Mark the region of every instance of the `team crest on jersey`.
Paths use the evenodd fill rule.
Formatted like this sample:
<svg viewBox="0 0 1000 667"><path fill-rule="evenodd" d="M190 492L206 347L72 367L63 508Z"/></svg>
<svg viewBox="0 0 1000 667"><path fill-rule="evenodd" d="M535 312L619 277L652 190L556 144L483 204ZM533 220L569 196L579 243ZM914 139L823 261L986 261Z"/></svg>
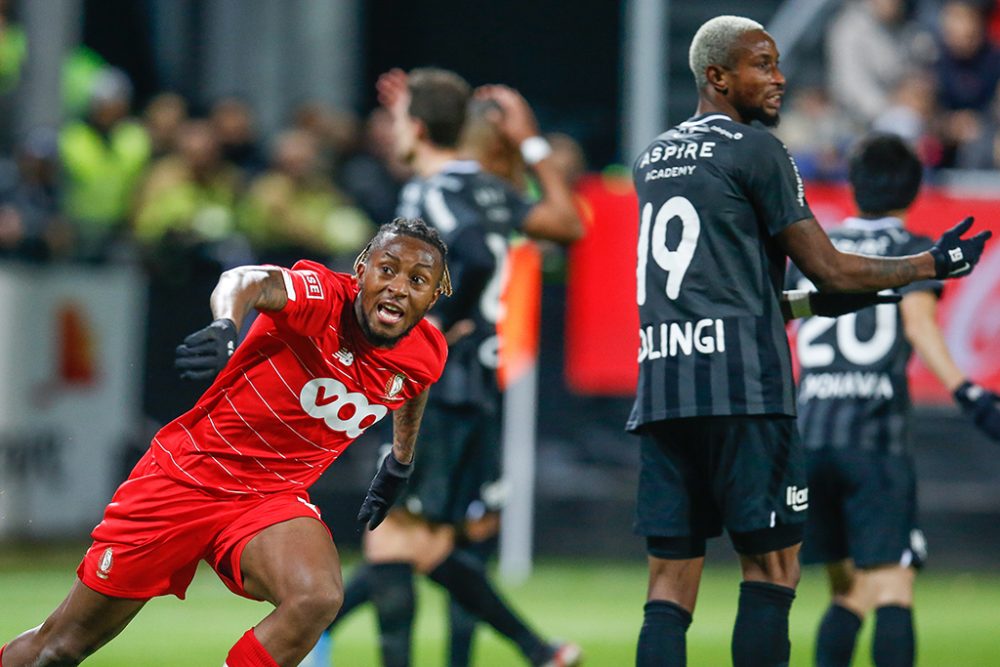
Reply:
<svg viewBox="0 0 1000 667"><path fill-rule="evenodd" d="M97 576L102 579L108 579L113 563L113 549L108 546L103 553L98 563Z"/></svg>
<svg viewBox="0 0 1000 667"><path fill-rule="evenodd" d="M406 376L400 373L396 373L390 378L386 384L386 394L388 398L393 398L402 391L404 384L406 380Z"/></svg>
<svg viewBox="0 0 1000 667"><path fill-rule="evenodd" d="M354 360L354 356L352 352L345 347L341 347L333 356L344 365L347 366L351 366Z"/></svg>

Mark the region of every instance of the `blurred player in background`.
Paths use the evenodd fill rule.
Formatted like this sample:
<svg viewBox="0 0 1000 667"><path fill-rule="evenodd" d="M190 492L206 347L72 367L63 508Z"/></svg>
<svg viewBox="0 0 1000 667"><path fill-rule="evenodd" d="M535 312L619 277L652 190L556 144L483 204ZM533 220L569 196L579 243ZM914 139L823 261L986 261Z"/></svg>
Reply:
<svg viewBox="0 0 1000 667"><path fill-rule="evenodd" d="M544 193L540 201L532 205L506 183L484 172L476 161L461 158L460 142L472 93L467 83L454 73L430 68L386 73L378 81L379 100L393 116L397 151L412 165L417 175L402 191L399 212L421 213L448 240L455 293L452 302L429 315L445 333L452 361L428 405L423 442L426 446L404 504L393 509L380 529L366 535L365 544L367 591L377 608L384 665L391 667L409 664L414 607L413 569L427 574L467 610L516 643L532 665L569 665L578 663L581 651L574 644L549 644L525 624L495 592L479 561L455 550L456 536L465 524L471 496L478 493L483 457L498 455L500 394L496 378L497 350L496 328L509 237L514 231L566 243L575 240L583 232L568 187L549 160L550 147L540 138L532 110L520 94L504 86L483 87L477 95L498 106L492 119L503 136L520 149L526 163L531 165Z"/></svg>
<svg viewBox="0 0 1000 667"><path fill-rule="evenodd" d="M24 633L0 649L0 663L5 667L76 665L117 635L152 597L170 594L183 598L200 560L205 559L234 594L271 602L276 608L237 642L226 657L226 667L291 667L299 664L340 608L343 587L337 550L306 490L360 433L393 411L394 442L371 484L358 518L372 529L380 523L408 477L428 387L440 377L448 351L442 334L422 318L442 294L450 293L445 246L436 230L417 220L397 219L382 227L357 260L355 275L335 273L318 264L301 260L291 270L270 266L244 266L223 273L211 297L212 324L186 338L177 351L177 366L188 380L216 379L191 410L161 429L127 481L120 486L92 535L94 542L77 571L79 579L63 603L42 625ZM235 345L239 329L251 308L260 312L238 349Z"/></svg>
<svg viewBox="0 0 1000 667"><path fill-rule="evenodd" d="M636 659L639 666L686 664L685 633L691 621L704 562L706 540L726 529L739 555L743 577L732 641L732 656L735 667L787 665L789 660L788 616L799 577L798 553L808 501L805 463L795 423L794 383L783 318L827 310L823 296L781 300L787 256L825 292L873 292L923 279L965 276L978 260L989 232L964 240L965 222L947 233L929 251L901 258L870 257L838 251L817 223L806 203L802 182L784 146L766 130L749 124L777 125L785 85L775 44L760 24L742 17L720 16L701 25L690 46L690 64L700 96L695 116L657 137L637 159L633 171L640 209L637 280L640 327L638 392L627 428L643 437L635 530L646 537L651 575Z"/></svg>
<svg viewBox="0 0 1000 667"><path fill-rule="evenodd" d="M857 633L865 616L874 609L876 619L872 655L877 667L913 665L915 652L912 612L914 575L926 556L924 539L917 526L914 463L909 447L910 402L906 371L913 349L983 431L1000 440L1000 414L996 395L970 382L953 361L935 317L937 300L943 286L939 280L923 280L901 287L902 303L880 305L838 318L809 317L798 326L797 355L802 369L798 399L800 433L805 450L811 501L802 552L802 563L826 563L833 598L819 628L815 663L822 667L847 667L851 662ZM834 245L842 251L892 257L916 254L930 247L931 240L905 231L905 217L920 188L923 166L914 152L896 135L874 134L861 141L850 162L849 176L859 213L829 233ZM812 289L811 282L793 267L788 282L802 289Z"/></svg>

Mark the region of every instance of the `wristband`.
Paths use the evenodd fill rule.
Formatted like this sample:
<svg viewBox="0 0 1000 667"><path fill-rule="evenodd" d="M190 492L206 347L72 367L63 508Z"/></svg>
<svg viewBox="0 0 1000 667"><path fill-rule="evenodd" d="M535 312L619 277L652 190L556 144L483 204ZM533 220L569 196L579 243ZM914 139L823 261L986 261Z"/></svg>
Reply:
<svg viewBox="0 0 1000 667"><path fill-rule="evenodd" d="M384 465L388 473L395 477L403 479L408 479L412 470L412 463L403 463L398 460L390 450L384 460Z"/></svg>
<svg viewBox="0 0 1000 667"><path fill-rule="evenodd" d="M809 296L810 292L806 290L786 290L784 295L792 319L795 319L812 316L813 314Z"/></svg>
<svg viewBox="0 0 1000 667"><path fill-rule="evenodd" d="M520 149L523 159L527 165L533 166L550 156L552 152L551 146L547 140L540 136L534 136L528 138L521 142Z"/></svg>

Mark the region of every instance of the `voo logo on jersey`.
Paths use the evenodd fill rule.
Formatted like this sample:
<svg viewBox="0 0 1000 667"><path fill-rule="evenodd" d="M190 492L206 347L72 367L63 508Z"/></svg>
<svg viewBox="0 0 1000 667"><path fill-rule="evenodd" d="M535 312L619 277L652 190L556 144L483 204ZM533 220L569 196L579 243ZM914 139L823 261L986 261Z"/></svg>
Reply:
<svg viewBox="0 0 1000 667"><path fill-rule="evenodd" d="M350 392L344 384L333 378L316 378L305 384L300 393L300 404L304 411L312 417L323 420L330 429L344 433L351 438L356 438L368 428L388 414L388 408L382 405L369 403L367 397L357 392Z"/></svg>
<svg viewBox="0 0 1000 667"><path fill-rule="evenodd" d="M794 512L805 511L808 507L808 487L800 489L794 485L786 488L786 503Z"/></svg>

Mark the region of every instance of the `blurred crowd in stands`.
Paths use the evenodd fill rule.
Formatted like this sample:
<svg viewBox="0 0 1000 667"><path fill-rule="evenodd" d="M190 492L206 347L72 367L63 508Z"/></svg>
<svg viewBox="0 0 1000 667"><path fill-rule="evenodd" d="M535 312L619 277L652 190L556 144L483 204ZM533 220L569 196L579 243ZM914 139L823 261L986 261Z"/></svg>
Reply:
<svg viewBox="0 0 1000 667"><path fill-rule="evenodd" d="M183 97L165 91L136 110L128 77L82 46L67 59L63 75L63 96L69 120L60 128L39 128L9 139L10 150L0 154L0 255L39 261L64 258L90 262L137 259L152 271L182 271L192 255L221 267L254 261L287 264L299 258L313 258L345 269L376 224L392 218L399 187L410 175L393 153L389 116L377 109L364 119L315 101L291 109L285 128L269 137L260 137L252 108L238 97L222 98L195 112ZM871 128L898 133L912 142L929 169L1000 170L1000 0L844 0L824 22L825 75L821 81L792 81L778 130L806 179L837 180L844 178L848 148L860 133ZM24 30L5 18L0 0L0 115L10 117L11 101L23 72L28 51ZM580 149L565 137L558 138L569 159L581 164Z"/></svg>
<svg viewBox="0 0 1000 667"><path fill-rule="evenodd" d="M874 129L899 134L911 142L929 170L946 169L992 170L1000 168L1000 8L999 0L847 0L840 4L825 28L825 80L791 86L778 131L807 179L842 180L846 173L846 154L853 141L865 130Z"/></svg>
<svg viewBox="0 0 1000 667"><path fill-rule="evenodd" d="M164 91L138 106L129 77L83 46L68 56L63 66L61 94L67 120L58 128L35 128L18 137L3 120L25 71L26 39L18 24L6 21L0 2L0 258L32 262L72 262L96 265L125 264L139 267L147 286L145 413L161 423L186 409L203 388L179 382L173 369L173 348L187 334L203 326L209 315L209 296L221 271L242 264L264 263L290 266L299 259L313 259L339 270L352 270L354 259L380 223L393 219L399 191L412 174L394 150L392 121L385 109L377 108L364 118L321 102L309 101L290 107L283 128L262 137L252 106L236 95L197 105L177 94ZM549 135L553 148L569 179L580 178L585 168L579 145L566 135ZM489 169L497 156L521 160L517 147L497 147L478 137L466 137L470 155ZM470 123L469 133L483 131ZM530 193L530 182L518 184Z"/></svg>

